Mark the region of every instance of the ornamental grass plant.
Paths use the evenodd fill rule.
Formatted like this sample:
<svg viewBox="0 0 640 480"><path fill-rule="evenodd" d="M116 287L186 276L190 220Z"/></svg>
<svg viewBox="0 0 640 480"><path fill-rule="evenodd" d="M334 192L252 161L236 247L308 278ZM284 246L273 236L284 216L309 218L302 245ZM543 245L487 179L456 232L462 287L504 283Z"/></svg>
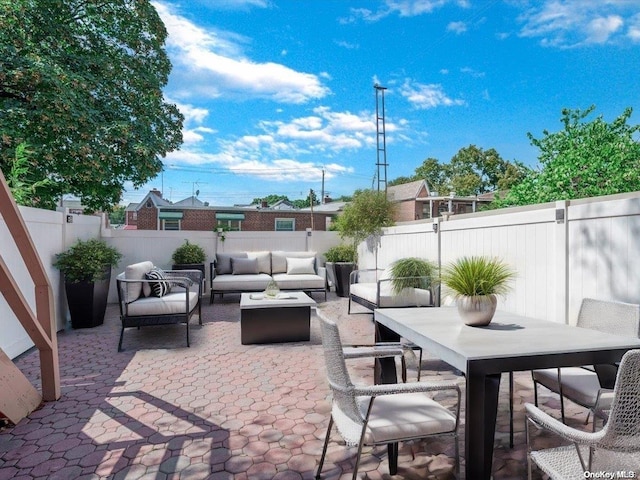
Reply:
<svg viewBox="0 0 640 480"><path fill-rule="evenodd" d="M504 295L511 289L510 282L515 276L515 271L502 260L483 256L464 256L443 268L441 277L443 284L451 290L456 298L466 296Z"/></svg>
<svg viewBox="0 0 640 480"><path fill-rule="evenodd" d="M394 294L399 294L404 288L412 288L429 289L437 279L437 266L430 261L414 257L410 257L396 260L391 266L391 283Z"/></svg>

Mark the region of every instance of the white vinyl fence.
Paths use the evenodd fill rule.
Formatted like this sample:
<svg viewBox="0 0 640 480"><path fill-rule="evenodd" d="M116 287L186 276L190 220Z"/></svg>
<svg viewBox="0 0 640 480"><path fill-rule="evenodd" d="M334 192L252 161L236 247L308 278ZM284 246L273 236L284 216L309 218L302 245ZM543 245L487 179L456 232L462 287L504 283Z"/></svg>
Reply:
<svg viewBox="0 0 640 480"><path fill-rule="evenodd" d="M635 193L456 216L429 221L410 222L386 229L376 249L363 243L359 248L359 268L384 268L399 258L414 256L432 260L442 265L464 255L489 255L505 259L517 272L512 291L500 301L499 308L528 316L560 322L574 323L582 297L588 297L640 303L640 191ZM341 241L334 232L226 232L224 243L215 232L113 230L101 228L101 218L54 212L21 207L21 211L47 271L53 288L58 329L64 329L67 324L66 300L59 272L51 266L54 257L78 239L103 238L123 253L123 258L113 273L118 274L129 264L148 259L163 268L170 268L172 251L186 239L203 247L207 255L207 268L216 251L304 250L322 253ZM33 344L1 296L0 298L0 347L12 358L29 349ZM0 217L0 252L33 309L35 305L33 285L4 222ZM110 302L116 302L115 284L112 280Z"/></svg>
<svg viewBox="0 0 640 480"><path fill-rule="evenodd" d="M377 253L377 267L384 268L398 258L415 256L432 260L442 265L465 255L487 255L502 258L518 272L511 291L499 304L499 308L525 315L552 321L574 323L583 297L589 297L635 303L640 303L640 192L626 194L455 216L437 221L435 229L432 221L417 221L388 228L382 238ZM376 252L368 250L364 244L359 247L360 268L373 268L376 264Z"/></svg>

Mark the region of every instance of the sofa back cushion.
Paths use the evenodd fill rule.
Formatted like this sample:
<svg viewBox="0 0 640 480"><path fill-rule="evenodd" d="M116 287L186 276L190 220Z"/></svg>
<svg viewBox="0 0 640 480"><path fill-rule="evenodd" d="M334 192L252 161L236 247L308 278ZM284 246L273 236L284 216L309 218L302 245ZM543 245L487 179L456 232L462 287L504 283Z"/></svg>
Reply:
<svg viewBox="0 0 640 480"><path fill-rule="evenodd" d="M130 265L125 268L125 279L130 280L140 280L145 279L145 274L151 271L154 266L151 261L145 261ZM142 292L142 282L129 282L126 284L127 292L127 302L129 303L138 299Z"/></svg>
<svg viewBox="0 0 640 480"><path fill-rule="evenodd" d="M268 251L257 251L253 252L249 251L251 252L246 252L248 258L253 258L257 260L258 268L258 273L262 273L271 274L271 253Z"/></svg>
<svg viewBox="0 0 640 480"><path fill-rule="evenodd" d="M243 258L231 257L232 273L234 275L258 274L258 260L255 258Z"/></svg>
<svg viewBox="0 0 640 480"><path fill-rule="evenodd" d="M271 252L271 266L273 274L280 273L287 273L287 258L316 258L316 252L310 251L294 252L276 251ZM316 270L314 260L314 271Z"/></svg>
<svg viewBox="0 0 640 480"><path fill-rule="evenodd" d="M216 253L216 275L228 274L232 274L231 257L240 258L247 258L247 252L233 252L229 253Z"/></svg>

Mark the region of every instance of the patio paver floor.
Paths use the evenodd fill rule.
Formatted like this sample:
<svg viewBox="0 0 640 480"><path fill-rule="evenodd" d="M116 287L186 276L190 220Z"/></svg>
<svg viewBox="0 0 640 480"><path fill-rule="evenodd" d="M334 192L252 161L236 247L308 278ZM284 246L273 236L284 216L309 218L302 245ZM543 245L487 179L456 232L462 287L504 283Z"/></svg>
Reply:
<svg viewBox="0 0 640 480"><path fill-rule="evenodd" d="M319 328L313 316L310 342L262 345L240 345L239 296L230 295L210 306L203 298L203 326L191 327L191 348L186 347L184 326L164 326L125 330L124 351L117 353L119 322L117 305L109 305L104 325L92 329L63 331L58 335L62 389L60 400L46 403L18 424L0 429L0 479L152 479L289 480L314 478L326 429L330 406ZM359 477L369 479L452 479L454 447L450 438L401 443L398 476L389 476L385 446L364 450ZM503 382L498 416L494 463L494 479L526 479L526 457L523 404L534 400L530 373L516 373L515 417L515 448L509 449L508 390ZM330 294L327 303L318 297L320 307L340 324L344 343L367 343L374 337L371 314L346 314L346 299ZM345 448L334 430L322 478L329 479L351 479L356 448ZM421 379L456 378L456 372L449 366L425 354ZM14 362L38 389L40 372L38 351L28 352ZM349 360L354 376L372 382L371 360ZM583 424L587 411L567 402L567 416L572 427L591 429ZM559 417L557 396L542 390L540 399L544 409ZM462 431L459 451L464 452ZM536 471L533 478L543 478Z"/></svg>

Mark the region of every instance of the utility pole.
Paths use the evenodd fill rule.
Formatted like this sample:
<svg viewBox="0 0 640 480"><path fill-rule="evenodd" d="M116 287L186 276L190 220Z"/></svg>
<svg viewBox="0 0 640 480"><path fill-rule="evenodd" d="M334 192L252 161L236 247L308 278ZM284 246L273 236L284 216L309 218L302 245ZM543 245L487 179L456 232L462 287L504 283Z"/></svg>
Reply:
<svg viewBox="0 0 640 480"><path fill-rule="evenodd" d="M313 200L313 196L314 192L313 189L310 189L309 194L310 203L311 221L311 229L313 232L314 228L314 221Z"/></svg>
<svg viewBox="0 0 640 480"><path fill-rule="evenodd" d="M322 179L321 194L321 198L320 203L323 204L325 203L325 171L323 167L322 172Z"/></svg>
<svg viewBox="0 0 640 480"><path fill-rule="evenodd" d="M386 194L387 188L387 173L386 138L384 92L387 89L377 83L373 85L376 92L376 133L377 155L376 165L377 167L377 180L378 191L381 191L381 186Z"/></svg>

